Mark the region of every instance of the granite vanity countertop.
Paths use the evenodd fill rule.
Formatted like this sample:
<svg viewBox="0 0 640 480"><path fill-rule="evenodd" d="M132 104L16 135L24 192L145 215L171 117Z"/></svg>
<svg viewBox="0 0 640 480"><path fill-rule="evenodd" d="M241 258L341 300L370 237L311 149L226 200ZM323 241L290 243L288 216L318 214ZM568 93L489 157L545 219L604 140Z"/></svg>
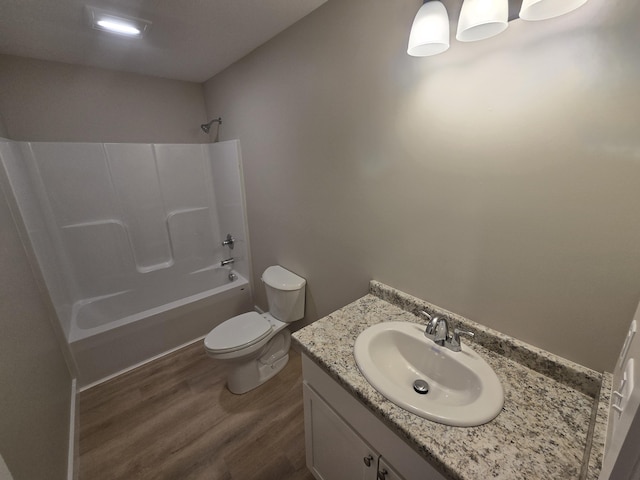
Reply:
<svg viewBox="0 0 640 480"><path fill-rule="evenodd" d="M489 329L464 318L372 280L370 294L294 333L294 340L306 354L448 478L453 480L506 479L546 480L597 479L601 462L601 452L597 451L589 458L591 439L601 440L606 423L597 407L603 375ZM476 427L451 427L423 419L393 404L375 390L360 373L354 359L353 348L357 336L371 325L386 321L424 322L416 315L420 310L447 314L455 325L475 332L477 342L465 342L463 348L470 346L489 363L500 379L505 393L504 409L492 422Z"/></svg>

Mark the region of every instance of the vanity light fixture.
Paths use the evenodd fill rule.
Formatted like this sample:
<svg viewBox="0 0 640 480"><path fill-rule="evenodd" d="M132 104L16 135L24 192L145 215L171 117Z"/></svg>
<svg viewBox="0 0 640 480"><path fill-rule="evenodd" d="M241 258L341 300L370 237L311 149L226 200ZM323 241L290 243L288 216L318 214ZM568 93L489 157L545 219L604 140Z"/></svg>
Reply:
<svg viewBox="0 0 640 480"><path fill-rule="evenodd" d="M508 26L509 3L508 0L465 0L462 6L458 23L456 39L463 42L477 41L492 37L504 31Z"/></svg>
<svg viewBox="0 0 640 480"><path fill-rule="evenodd" d="M588 0L523 0L519 16L522 20L532 21L543 20L553 18L570 12L585 4Z"/></svg>
<svg viewBox="0 0 640 480"><path fill-rule="evenodd" d="M438 54L447 50L450 46L449 33L449 18L445 7L439 0L427 0L418 11L412 25L409 41L407 53L412 56L429 56Z"/></svg>
<svg viewBox="0 0 640 480"><path fill-rule="evenodd" d="M514 2L510 0L464 0L458 21L456 40L463 42L476 41L492 37L504 31L508 26L509 20L516 18L514 14L509 19L509 4ZM440 0L425 0L414 19L409 38L407 53L412 56L429 56L438 54L447 50L450 46L449 35L449 20L446 8ZM585 4L589 0L522 0L519 18L529 21L543 20L559 16L572 11Z"/></svg>
<svg viewBox="0 0 640 480"><path fill-rule="evenodd" d="M95 29L114 34L124 36L135 38L140 38L148 31L152 24L152 22L143 19L116 14L103 10L99 8L86 5L87 18L90 26Z"/></svg>

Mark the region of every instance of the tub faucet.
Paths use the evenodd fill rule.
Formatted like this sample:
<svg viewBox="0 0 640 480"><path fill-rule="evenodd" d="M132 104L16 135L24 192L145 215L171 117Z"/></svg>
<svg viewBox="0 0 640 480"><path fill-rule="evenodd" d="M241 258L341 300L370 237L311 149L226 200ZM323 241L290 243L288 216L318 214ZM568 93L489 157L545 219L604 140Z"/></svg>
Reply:
<svg viewBox="0 0 640 480"><path fill-rule="evenodd" d="M235 259L232 257L229 258L221 261L221 266L224 266L229 265L234 263Z"/></svg>
<svg viewBox="0 0 640 480"><path fill-rule="evenodd" d="M439 315L431 315L424 311L419 312L429 320L425 330L424 335L438 345L443 346L455 352L460 352L461 348L460 335L474 337L474 333L455 328L452 333L451 331L447 317Z"/></svg>

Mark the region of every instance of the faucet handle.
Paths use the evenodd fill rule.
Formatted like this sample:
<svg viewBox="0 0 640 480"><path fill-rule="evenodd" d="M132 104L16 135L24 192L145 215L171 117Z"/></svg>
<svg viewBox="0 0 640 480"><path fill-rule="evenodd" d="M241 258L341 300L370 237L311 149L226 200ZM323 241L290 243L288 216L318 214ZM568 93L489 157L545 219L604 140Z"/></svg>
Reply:
<svg viewBox="0 0 640 480"><path fill-rule="evenodd" d="M463 335L472 338L475 336L475 333L474 333L470 331L464 331L456 328L455 330L454 328L454 335Z"/></svg>
<svg viewBox="0 0 640 480"><path fill-rule="evenodd" d="M450 344L450 349L457 352L461 351L460 335L466 336L472 339L475 335L473 332L461 330L455 327L453 334L452 334L449 342Z"/></svg>
<svg viewBox="0 0 640 480"><path fill-rule="evenodd" d="M235 238L229 233L228 233L225 240L222 241L222 246L227 246L231 249L234 249Z"/></svg>

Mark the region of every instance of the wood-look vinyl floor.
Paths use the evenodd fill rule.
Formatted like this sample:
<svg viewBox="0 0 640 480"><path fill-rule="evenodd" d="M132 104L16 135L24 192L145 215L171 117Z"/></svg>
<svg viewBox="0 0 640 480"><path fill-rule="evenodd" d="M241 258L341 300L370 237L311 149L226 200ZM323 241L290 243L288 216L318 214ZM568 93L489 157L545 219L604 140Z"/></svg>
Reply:
<svg viewBox="0 0 640 480"><path fill-rule="evenodd" d="M223 366L206 356L201 341L83 392L79 396L80 413L79 480L189 480L314 480L305 463L301 365L299 352L291 351L289 362L283 371L257 389L240 396L231 394L226 388Z"/></svg>

